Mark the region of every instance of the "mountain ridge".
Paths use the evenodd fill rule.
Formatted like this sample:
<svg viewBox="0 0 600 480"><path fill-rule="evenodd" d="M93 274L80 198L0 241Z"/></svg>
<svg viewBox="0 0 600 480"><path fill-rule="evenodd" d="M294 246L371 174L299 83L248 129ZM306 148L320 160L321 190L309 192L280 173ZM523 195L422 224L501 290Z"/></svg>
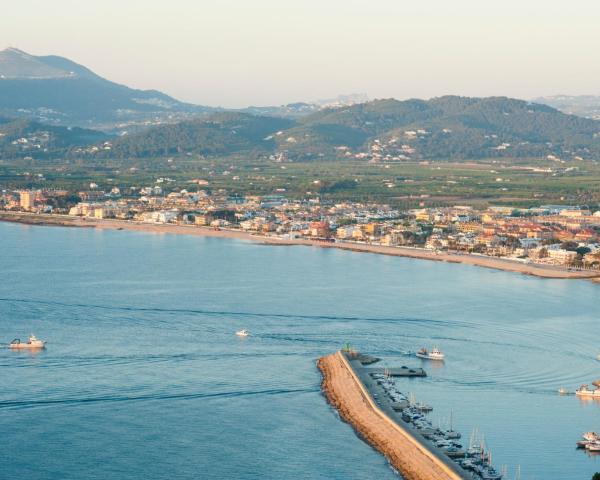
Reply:
<svg viewBox="0 0 600 480"><path fill-rule="evenodd" d="M35 56L10 46L10 48L0 51L0 115L7 117L27 117L44 123L67 126L76 126L112 130L121 125L143 124L148 121L171 122L212 111L212 108L184 103L156 90L137 90L105 79L86 67L63 57L53 55Z"/></svg>

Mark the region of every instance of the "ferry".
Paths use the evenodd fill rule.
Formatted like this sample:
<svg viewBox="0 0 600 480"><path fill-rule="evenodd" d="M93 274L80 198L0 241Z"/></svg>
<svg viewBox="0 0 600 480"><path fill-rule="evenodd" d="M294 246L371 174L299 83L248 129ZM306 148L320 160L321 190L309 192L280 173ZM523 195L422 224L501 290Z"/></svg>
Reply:
<svg viewBox="0 0 600 480"><path fill-rule="evenodd" d="M417 357L424 359L443 361L445 357L445 355L436 347L434 347L429 353L428 350L424 347L423 346L416 354Z"/></svg>
<svg viewBox="0 0 600 480"><path fill-rule="evenodd" d="M18 338L14 339L9 345L9 348L14 349L40 349L45 348L46 342L38 339L32 334L29 338L27 342L23 342Z"/></svg>
<svg viewBox="0 0 600 480"><path fill-rule="evenodd" d="M575 391L576 396L589 397L600 398L600 388L590 389L589 389L587 384L585 384Z"/></svg>
<svg viewBox="0 0 600 480"><path fill-rule="evenodd" d="M250 335L249 331L245 329L243 329L236 332L236 335L240 337L246 337Z"/></svg>

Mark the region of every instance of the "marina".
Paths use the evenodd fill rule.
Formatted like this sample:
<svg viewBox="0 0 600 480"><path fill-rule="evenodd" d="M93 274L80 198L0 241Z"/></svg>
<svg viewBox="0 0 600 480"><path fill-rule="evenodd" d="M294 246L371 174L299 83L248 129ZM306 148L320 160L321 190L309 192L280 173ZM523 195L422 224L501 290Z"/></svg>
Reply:
<svg viewBox="0 0 600 480"><path fill-rule="evenodd" d="M373 447L382 452L407 480L418 480L422 478L438 478L500 480L504 476L493 467L490 452L486 450L483 440L472 436L467 449L459 442L462 435L453 429L452 422L448 430L434 427L426 415L433 410L432 406L416 401L414 395L401 392L391 374L392 369L386 369L382 372L372 368L365 368L356 352L347 349L319 360L318 364L324 378L323 388L330 402L340 413ZM417 447L413 453L406 451L396 451L388 445L397 441L398 432L405 442ZM392 424L395 428L386 430L387 434L378 436L367 433L374 429L373 424ZM355 397L358 390L362 399L358 407L352 403L352 392ZM368 410L370 415L360 412L360 408ZM340 388L335 381L347 383Z"/></svg>

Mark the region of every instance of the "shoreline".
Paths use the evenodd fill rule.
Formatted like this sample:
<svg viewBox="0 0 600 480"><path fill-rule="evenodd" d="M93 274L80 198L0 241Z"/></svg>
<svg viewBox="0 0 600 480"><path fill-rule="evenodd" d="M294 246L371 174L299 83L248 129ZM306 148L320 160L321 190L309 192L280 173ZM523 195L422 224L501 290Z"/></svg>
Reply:
<svg viewBox="0 0 600 480"><path fill-rule="evenodd" d="M524 274L542 278L561 279L588 279L600 284L600 272L582 271L570 271L563 268L549 265L527 264L507 259L469 254L439 253L419 248L388 246L347 242L330 243L311 239L290 239L250 233L239 230L221 228L217 230L210 227L190 225L155 224L113 219L95 219L47 214L33 214L18 212L0 212L0 221L41 226L58 226L78 228L89 228L136 231L156 233L183 234L210 237L230 238L251 241L273 246L289 246L300 245L324 248L334 248L356 252L388 255L408 258L470 265Z"/></svg>
<svg viewBox="0 0 600 480"><path fill-rule="evenodd" d="M386 457L392 466L408 480L461 480L467 477L447 457L427 447L410 428L402 425L388 416L373 400L349 361L341 351L318 359L317 365L322 375L322 390L331 406L336 409L342 419L351 425L361 438Z"/></svg>

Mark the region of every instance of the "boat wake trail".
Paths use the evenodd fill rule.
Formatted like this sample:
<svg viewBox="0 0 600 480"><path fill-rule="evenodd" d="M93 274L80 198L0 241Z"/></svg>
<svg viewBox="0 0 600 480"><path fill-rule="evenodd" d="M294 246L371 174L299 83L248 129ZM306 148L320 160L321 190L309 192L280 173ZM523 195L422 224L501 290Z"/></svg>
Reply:
<svg viewBox="0 0 600 480"><path fill-rule="evenodd" d="M36 400L8 401L0 401L0 409L24 409L40 407L57 406L76 406L89 404L108 403L149 401L176 400L188 400L218 398L229 398L247 396L262 396L281 395L320 392L319 388L300 388L298 389L272 389L249 391L217 392L218 393L190 393L155 395L123 396L105 396L82 398L71 398Z"/></svg>
<svg viewBox="0 0 600 480"><path fill-rule="evenodd" d="M0 302L7 302L73 308L97 309L114 311L133 312L145 312L177 315L178 314L195 314L207 316L230 316L234 317L239 316L245 317L299 319L314 320L351 321L388 322L413 323L440 325L449 325L467 327L472 327L470 323L451 320L430 319L418 318L387 318L383 317L375 318L352 316L318 315L289 314L215 310L193 309L183 309L105 305L72 303L68 303L45 300L26 299L14 298L0 298Z"/></svg>

